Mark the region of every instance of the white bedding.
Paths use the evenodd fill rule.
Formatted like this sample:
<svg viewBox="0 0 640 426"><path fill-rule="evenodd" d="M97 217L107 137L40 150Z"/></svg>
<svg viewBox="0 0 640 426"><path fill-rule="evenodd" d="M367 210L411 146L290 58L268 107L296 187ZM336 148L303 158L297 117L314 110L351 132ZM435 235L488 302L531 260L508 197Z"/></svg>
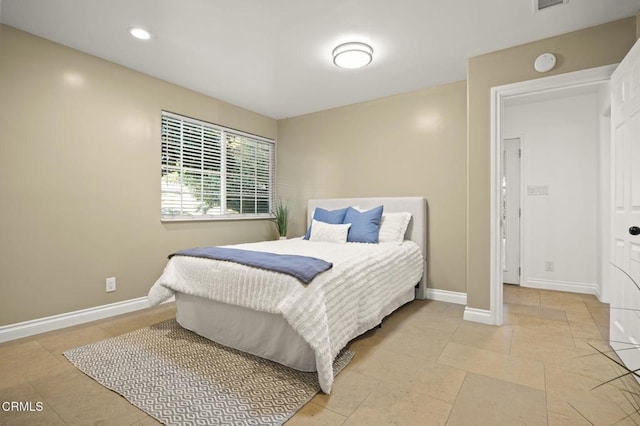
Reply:
<svg viewBox="0 0 640 426"><path fill-rule="evenodd" d="M177 256L170 259L163 273L149 292L150 304L157 304L171 297L175 291L265 312L282 315L296 332L307 341L316 354L316 365L321 389L329 394L333 381L332 360L350 340L378 324L390 312L386 312L387 301L413 288L423 275L424 258L418 245L410 240L400 243L362 244L355 243L341 244L308 241L297 238L293 239L235 245L236 248L285 254L297 254L320 258L333 263L333 268L319 275L307 286L294 278L280 273L262 270L224 261Z"/></svg>

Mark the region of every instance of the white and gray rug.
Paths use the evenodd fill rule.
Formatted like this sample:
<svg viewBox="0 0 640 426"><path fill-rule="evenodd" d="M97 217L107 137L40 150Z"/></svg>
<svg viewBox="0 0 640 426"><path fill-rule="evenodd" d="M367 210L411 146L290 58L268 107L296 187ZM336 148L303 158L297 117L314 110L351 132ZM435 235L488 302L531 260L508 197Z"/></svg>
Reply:
<svg viewBox="0 0 640 426"><path fill-rule="evenodd" d="M120 336L66 351L64 355L79 369L104 386L120 394L136 406L167 425L280 425L292 416L319 391L317 374L300 372L252 355L220 345L183 328L173 319ZM336 358L333 369L336 375L353 357L353 352L345 351Z"/></svg>

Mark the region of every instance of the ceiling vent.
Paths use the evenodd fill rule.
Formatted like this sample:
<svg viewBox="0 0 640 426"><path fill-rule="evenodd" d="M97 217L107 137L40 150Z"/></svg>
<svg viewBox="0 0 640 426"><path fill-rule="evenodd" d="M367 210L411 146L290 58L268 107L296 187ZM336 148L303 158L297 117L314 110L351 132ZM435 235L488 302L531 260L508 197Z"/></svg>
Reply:
<svg viewBox="0 0 640 426"><path fill-rule="evenodd" d="M534 0L534 6L536 11L540 11L545 10L549 8L567 3L568 3L569 0Z"/></svg>

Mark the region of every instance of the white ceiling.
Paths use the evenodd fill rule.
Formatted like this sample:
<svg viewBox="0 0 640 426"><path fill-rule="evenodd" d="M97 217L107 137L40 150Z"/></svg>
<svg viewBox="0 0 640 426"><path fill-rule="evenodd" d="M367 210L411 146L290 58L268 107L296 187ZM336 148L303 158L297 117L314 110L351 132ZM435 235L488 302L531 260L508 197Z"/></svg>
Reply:
<svg viewBox="0 0 640 426"><path fill-rule="evenodd" d="M150 0L1 0L0 22L276 119L298 115L465 79L467 58L559 34L635 15L640 7L640 0L571 0L566 4L535 13L532 0ZM365 41L374 47L374 61L361 70L340 70L332 64L331 51L336 45L347 41ZM152 40L144 42L130 38L127 29L138 24L153 32Z"/></svg>

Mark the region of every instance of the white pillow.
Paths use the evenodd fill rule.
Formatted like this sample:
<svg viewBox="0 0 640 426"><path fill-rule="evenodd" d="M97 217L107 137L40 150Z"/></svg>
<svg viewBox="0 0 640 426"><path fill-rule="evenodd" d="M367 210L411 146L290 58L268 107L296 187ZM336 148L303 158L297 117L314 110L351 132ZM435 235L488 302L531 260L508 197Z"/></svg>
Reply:
<svg viewBox="0 0 640 426"><path fill-rule="evenodd" d="M349 229L351 225L350 223L344 224L330 224L312 219L311 233L308 241L317 241L337 243L346 243Z"/></svg>
<svg viewBox="0 0 640 426"><path fill-rule="evenodd" d="M383 213L380 226L379 237L379 242L403 242L408 225L411 219L411 214L408 212L392 212L388 213Z"/></svg>

